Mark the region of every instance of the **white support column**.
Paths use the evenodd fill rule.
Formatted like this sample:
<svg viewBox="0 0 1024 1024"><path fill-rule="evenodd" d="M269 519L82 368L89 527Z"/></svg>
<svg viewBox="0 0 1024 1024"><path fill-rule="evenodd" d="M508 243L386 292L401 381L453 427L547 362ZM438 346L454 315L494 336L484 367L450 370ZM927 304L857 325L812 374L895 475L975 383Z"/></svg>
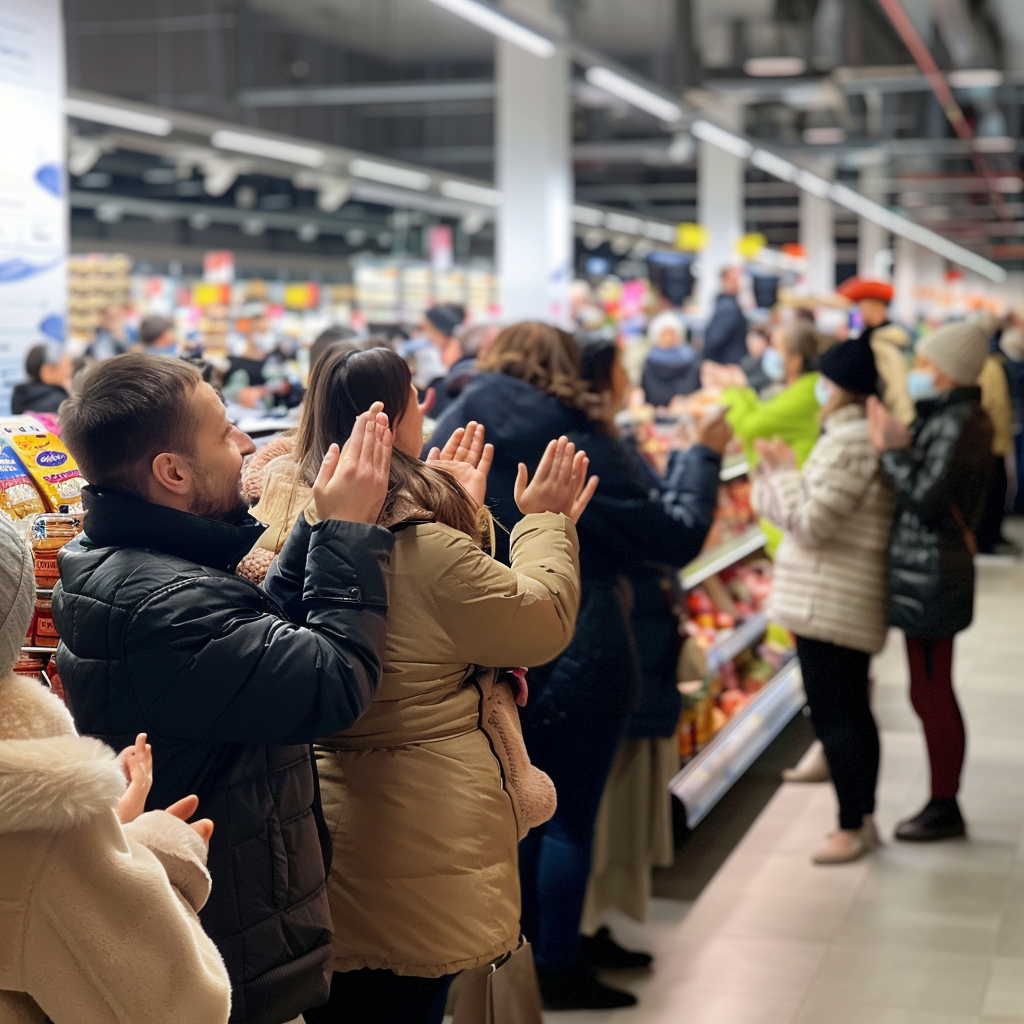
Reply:
<svg viewBox="0 0 1024 1024"><path fill-rule="evenodd" d="M832 294L836 286L836 257L834 209L830 200L820 198L802 189L799 198L799 239L807 255L808 265L805 281L807 291L810 296L817 298ZM831 170L824 174L830 178Z"/></svg>
<svg viewBox="0 0 1024 1024"><path fill-rule="evenodd" d="M708 243L700 258L700 276L697 283L699 312L702 317L709 317L720 289L720 274L723 269L736 261L735 245L745 232L744 183L745 161L701 140L699 144L697 184L697 218L708 234ZM742 129L740 108L730 105L714 110L714 120L728 130L738 131Z"/></svg>
<svg viewBox="0 0 1024 1024"><path fill-rule="evenodd" d="M921 259L922 250L914 243L902 237L897 237L895 245L895 255L893 271L893 282L895 293L892 309L893 319L911 327L916 323L918 315L918 303L916 292L920 283Z"/></svg>
<svg viewBox="0 0 1024 1024"><path fill-rule="evenodd" d="M891 268L882 264L889 264L885 255L890 249L890 237L888 231L874 222L861 217L858 226L858 276L865 278L887 277ZM860 172L860 191L868 198L886 205L885 197L879 186L887 173L885 166L871 166L863 168Z"/></svg>
<svg viewBox="0 0 1024 1024"><path fill-rule="evenodd" d="M539 58L509 43L496 42L497 115L496 120L496 183L504 198L498 214L496 252L504 320L539 319L561 323L568 322L573 258L572 207L574 190L571 157L570 63L567 52L562 48L551 58ZM504 6L538 24L560 30L559 20L552 14L550 0L510 0Z"/></svg>

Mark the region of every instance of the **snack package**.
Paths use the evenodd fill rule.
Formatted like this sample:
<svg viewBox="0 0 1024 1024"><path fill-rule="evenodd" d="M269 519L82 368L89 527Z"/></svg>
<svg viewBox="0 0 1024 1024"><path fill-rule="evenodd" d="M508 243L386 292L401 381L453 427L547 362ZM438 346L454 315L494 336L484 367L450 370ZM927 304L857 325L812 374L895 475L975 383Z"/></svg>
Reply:
<svg viewBox="0 0 1024 1024"><path fill-rule="evenodd" d="M27 471L15 452L0 437L0 515L12 522L46 512L46 510L38 491Z"/></svg>
<svg viewBox="0 0 1024 1024"><path fill-rule="evenodd" d="M43 498L48 511L57 512L64 510L73 513L82 512L81 493L83 482L80 471L61 441L54 435L40 429L40 433L33 433L23 430L7 433L4 439L7 446L11 448L29 474Z"/></svg>

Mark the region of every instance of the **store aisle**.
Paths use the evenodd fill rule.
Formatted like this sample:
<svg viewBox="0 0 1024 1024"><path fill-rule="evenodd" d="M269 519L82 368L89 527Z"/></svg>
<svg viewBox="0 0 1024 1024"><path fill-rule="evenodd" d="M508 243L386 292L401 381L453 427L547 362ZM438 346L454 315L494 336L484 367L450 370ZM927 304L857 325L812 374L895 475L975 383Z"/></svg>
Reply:
<svg viewBox="0 0 1024 1024"><path fill-rule="evenodd" d="M973 840L917 848L889 841L874 858L848 867L812 867L808 856L835 822L831 787L783 786L693 907L667 900L655 901L651 923L641 928L616 920L619 938L654 950L659 967L649 978L618 978L642 998L639 1009L598 1014L548 1014L551 1024L647 1024L651 1022L713 1024L1024 1024L1024 626L1024 564L980 566L976 625L958 641L957 680L970 732L969 760L962 800ZM902 639L895 635L874 666L884 754L879 821L888 837L898 819L918 810L927 796L923 740L909 702Z"/></svg>

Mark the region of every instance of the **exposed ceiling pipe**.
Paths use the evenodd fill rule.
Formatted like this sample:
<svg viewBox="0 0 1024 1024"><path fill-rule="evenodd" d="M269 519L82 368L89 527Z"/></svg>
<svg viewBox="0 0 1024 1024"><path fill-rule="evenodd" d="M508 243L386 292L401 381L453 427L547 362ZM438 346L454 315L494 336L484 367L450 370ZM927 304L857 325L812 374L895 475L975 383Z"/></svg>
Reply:
<svg viewBox="0 0 1024 1024"><path fill-rule="evenodd" d="M900 0L878 0L905 45L925 76L931 89L958 137L969 144L974 140L974 131L955 98L944 74L939 68L932 54ZM971 147L971 159L977 171L987 181L992 182L993 174L983 155ZM990 197L1001 218L1008 221L1013 219L1004 201L994 185L990 184L989 191Z"/></svg>

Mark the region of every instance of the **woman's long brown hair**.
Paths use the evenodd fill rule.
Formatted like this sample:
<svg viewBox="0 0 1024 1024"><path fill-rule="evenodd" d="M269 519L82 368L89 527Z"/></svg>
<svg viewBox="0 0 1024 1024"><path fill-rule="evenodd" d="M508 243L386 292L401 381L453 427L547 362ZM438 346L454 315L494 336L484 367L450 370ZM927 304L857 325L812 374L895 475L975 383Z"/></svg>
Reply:
<svg viewBox="0 0 1024 1024"><path fill-rule="evenodd" d="M312 371L296 438L294 458L306 483L312 484L325 454L332 443L343 445L350 435L357 417L377 401L383 402L393 430L405 413L411 398L411 373L405 361L389 348L375 348L365 351L329 351L317 362ZM403 517L399 509L411 507L434 520L467 534L479 544L482 537L482 522L473 501L453 476L394 448L392 455L388 492L378 521L390 525Z"/></svg>

